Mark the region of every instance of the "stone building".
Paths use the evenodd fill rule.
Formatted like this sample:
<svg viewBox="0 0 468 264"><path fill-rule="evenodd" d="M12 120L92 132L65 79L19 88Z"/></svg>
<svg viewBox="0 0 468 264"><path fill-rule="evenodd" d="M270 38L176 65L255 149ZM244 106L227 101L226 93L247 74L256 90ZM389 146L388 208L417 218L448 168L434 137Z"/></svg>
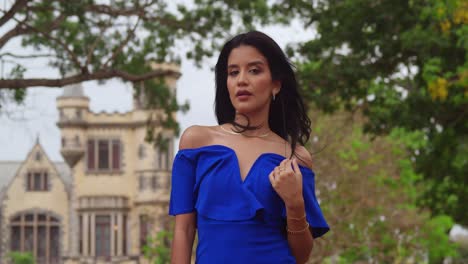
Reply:
<svg viewBox="0 0 468 264"><path fill-rule="evenodd" d="M0 256L3 262L10 251L32 251L39 263L145 263L141 253L147 237L166 227L168 223L167 213L173 152L173 135L172 131L162 129L157 123L165 116L162 111L144 109L145 96L141 93L134 100L134 109L126 113L92 113L89 108L89 98L85 96L81 84L64 87L63 95L57 98L57 107L59 111L59 119L57 124L61 131L61 154L66 162L51 162L38 140L23 162L0 162ZM156 132L161 132L169 144L167 148L157 147L145 141L149 113L157 117L152 119L156 126ZM174 94L177 80L180 76L178 67L173 65L158 65L171 73L164 79Z"/></svg>

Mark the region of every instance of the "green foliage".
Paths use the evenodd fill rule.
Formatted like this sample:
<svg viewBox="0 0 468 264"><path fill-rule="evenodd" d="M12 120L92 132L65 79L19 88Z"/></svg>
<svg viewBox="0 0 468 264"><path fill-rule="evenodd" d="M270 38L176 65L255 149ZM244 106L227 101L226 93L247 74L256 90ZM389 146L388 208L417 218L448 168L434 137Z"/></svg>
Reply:
<svg viewBox="0 0 468 264"><path fill-rule="evenodd" d="M171 255L170 250L170 241L172 241L173 235L172 231L166 231L164 230L159 232L153 237L149 236L147 239L147 243L144 247L143 250L145 258L149 260L152 264L166 264L170 263L170 259Z"/></svg>
<svg viewBox="0 0 468 264"><path fill-rule="evenodd" d="M428 253L431 263L435 263L442 258L456 256L456 246L448 240L448 232L454 223L449 216L439 216L434 218L426 211L417 206L418 195L426 186L419 183L423 177L413 168L412 153L428 144L424 134L419 131L411 131L401 128L393 129L388 136L371 137L363 132L362 126L366 119L359 114L350 115L341 111L329 116L319 111L313 115L313 125L321 129L313 133L316 139L312 144L312 150L322 149L313 156L315 164L317 194L321 202L321 206L329 224L332 228L330 233L323 239L317 241L311 263L404 263L411 260L423 264Z"/></svg>
<svg viewBox="0 0 468 264"><path fill-rule="evenodd" d="M189 109L187 104L178 104L175 98L175 93L171 92L162 78L168 76L159 72L153 65L166 63L180 64L181 58L185 56L200 66L206 57L212 56L232 33L253 28L257 25L269 23L276 21L271 10L272 4L265 0L249 1L229 1L197 0L193 5L177 4L172 1L121 0L105 1L68 1L54 0L50 1L34 0L19 4L17 9L11 11L13 16L0 22L0 26L5 25L4 33L0 37L0 59L14 64L11 74L0 78L0 89L15 89L13 97L1 90L0 95L0 107L10 100L21 102L24 97L23 87L45 86L61 87L54 79L47 79L47 84L28 78L28 70L31 61L38 54L46 54L50 66L64 76L71 73L87 80L97 80L101 85L110 78L117 77L132 83L137 93L143 93L148 99L145 103L145 108L163 110L165 119L155 112L148 122L161 122L164 128L178 132L178 125L174 118L173 112ZM5 50L6 44L18 36L25 51L35 50L29 54L17 54L18 50ZM5 15L15 5L11 3L0 8ZM158 133L147 138L158 138ZM168 78L177 78L176 73Z"/></svg>
<svg viewBox="0 0 468 264"><path fill-rule="evenodd" d="M35 262L33 254L30 252L10 252L8 255L8 256L11 260L13 264L34 264Z"/></svg>
<svg viewBox="0 0 468 264"><path fill-rule="evenodd" d="M420 205L429 207L434 215L445 214L452 216L454 220L464 225L468 225L468 187L468 154L466 145L468 132L468 65L467 61L468 39L468 2L460 0L441 1L435 0L396 1L392 0L374 1L368 0L334 1L318 1L309 6L304 1L291 2L290 13L296 13L306 26L316 26L318 34L314 39L288 48L299 62L298 73L303 91L308 101L327 113L343 108L350 111L360 110L366 116L365 131L376 135L389 134L396 128L422 133L426 143L413 150L414 167L427 186L419 198Z"/></svg>
<svg viewBox="0 0 468 264"><path fill-rule="evenodd" d="M420 241L426 248L431 249L428 251L429 263L441 263L445 257L457 257L457 248L451 243L449 241L448 233L454 224L453 220L447 216L436 216L426 223L423 230L426 235Z"/></svg>

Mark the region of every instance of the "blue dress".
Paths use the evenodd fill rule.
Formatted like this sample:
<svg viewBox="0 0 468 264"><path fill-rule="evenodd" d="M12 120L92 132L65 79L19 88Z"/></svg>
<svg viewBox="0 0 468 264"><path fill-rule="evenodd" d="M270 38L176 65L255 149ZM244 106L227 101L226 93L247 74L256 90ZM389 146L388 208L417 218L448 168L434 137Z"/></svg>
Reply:
<svg viewBox="0 0 468 264"><path fill-rule="evenodd" d="M268 175L286 157L273 153L265 153L260 155L253 164L244 181L242 181L237 156L233 149L222 145L210 145L199 148L180 150L175 157L172 173L172 185L169 209L169 215L175 215L193 212L197 212L198 243L196 253L196 262L200 264L211 263L253 263L257 264L288 263L296 263L289 247L285 230L286 224L286 212L284 203L271 186ZM306 211L306 218L311 227L313 238L319 237L327 232L329 228L323 216L315 195L314 174L309 168L299 166L303 177L303 193Z"/></svg>

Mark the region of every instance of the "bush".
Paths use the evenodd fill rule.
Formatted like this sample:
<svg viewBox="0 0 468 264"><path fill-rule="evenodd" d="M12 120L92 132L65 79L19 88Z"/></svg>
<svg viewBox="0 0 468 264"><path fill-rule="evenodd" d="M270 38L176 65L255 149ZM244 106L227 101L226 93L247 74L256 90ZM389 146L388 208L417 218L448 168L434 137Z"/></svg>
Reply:
<svg viewBox="0 0 468 264"><path fill-rule="evenodd" d="M13 264L34 264L35 262L33 254L30 252L16 252L14 251L10 253L9 252L8 256L11 260Z"/></svg>

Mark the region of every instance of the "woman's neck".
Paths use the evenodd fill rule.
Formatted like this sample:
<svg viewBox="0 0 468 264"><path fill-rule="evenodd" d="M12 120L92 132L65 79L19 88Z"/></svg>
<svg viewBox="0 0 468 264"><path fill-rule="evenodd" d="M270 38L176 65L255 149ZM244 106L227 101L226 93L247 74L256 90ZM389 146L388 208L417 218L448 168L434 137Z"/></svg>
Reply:
<svg viewBox="0 0 468 264"><path fill-rule="evenodd" d="M236 114L234 122L242 126L256 127L255 128L257 129L250 130L250 129L243 132L242 133L242 134L250 136L254 136L265 135L265 133L269 133L271 131L269 126L268 117L268 113L262 114L246 114L236 113Z"/></svg>

